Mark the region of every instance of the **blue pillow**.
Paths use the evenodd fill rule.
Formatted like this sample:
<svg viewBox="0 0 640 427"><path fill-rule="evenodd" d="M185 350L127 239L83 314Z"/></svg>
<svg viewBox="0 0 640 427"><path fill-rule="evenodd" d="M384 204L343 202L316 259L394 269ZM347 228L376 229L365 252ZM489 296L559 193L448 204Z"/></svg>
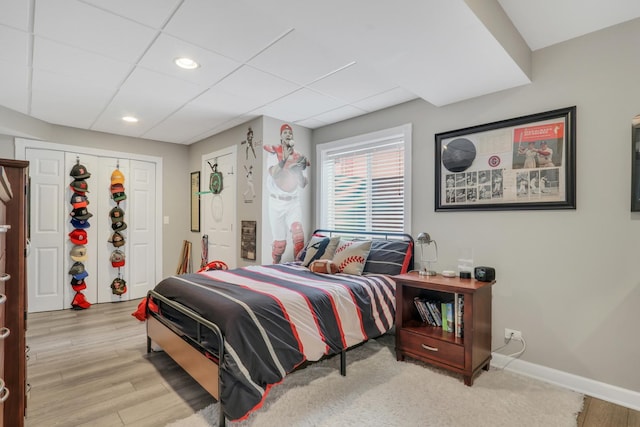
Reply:
<svg viewBox="0 0 640 427"><path fill-rule="evenodd" d="M388 240L381 240L373 240L370 252L365 265L363 273L371 273L393 275L405 273L408 271L412 255L413 246L410 241Z"/></svg>

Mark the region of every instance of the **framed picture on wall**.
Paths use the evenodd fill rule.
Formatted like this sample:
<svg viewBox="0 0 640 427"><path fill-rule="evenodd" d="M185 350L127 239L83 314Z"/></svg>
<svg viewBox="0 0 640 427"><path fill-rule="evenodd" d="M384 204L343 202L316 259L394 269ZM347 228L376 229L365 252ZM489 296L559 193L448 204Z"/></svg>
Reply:
<svg viewBox="0 0 640 427"><path fill-rule="evenodd" d="M634 118L632 129L632 172L631 195L631 212L640 212L640 115Z"/></svg>
<svg viewBox="0 0 640 427"><path fill-rule="evenodd" d="M200 172L196 171L191 173L191 185L190 189L191 193L191 232L200 232L200 195L198 194L200 190Z"/></svg>
<svg viewBox="0 0 640 427"><path fill-rule="evenodd" d="M576 106L446 132L435 134L435 211L555 209L576 209L576 161Z"/></svg>
<svg viewBox="0 0 640 427"><path fill-rule="evenodd" d="M256 260L256 221L241 221L241 258L251 260Z"/></svg>

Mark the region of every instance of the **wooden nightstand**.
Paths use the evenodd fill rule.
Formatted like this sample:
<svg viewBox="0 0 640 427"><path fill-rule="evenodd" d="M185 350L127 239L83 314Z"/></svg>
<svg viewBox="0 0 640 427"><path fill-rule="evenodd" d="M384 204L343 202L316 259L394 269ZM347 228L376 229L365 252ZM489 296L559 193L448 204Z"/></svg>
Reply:
<svg viewBox="0 0 640 427"><path fill-rule="evenodd" d="M474 279L447 278L440 275L434 276L421 276L414 272L395 276L396 286L396 352L397 360L403 360L407 356L462 374L466 385L472 386L474 377L480 369L488 370L491 358L491 320L492 286L495 282L481 282ZM462 326L462 336L456 336L456 332L448 332L439 327L432 326L422 321L414 301L416 297L428 300L446 302L462 296L463 301Z"/></svg>

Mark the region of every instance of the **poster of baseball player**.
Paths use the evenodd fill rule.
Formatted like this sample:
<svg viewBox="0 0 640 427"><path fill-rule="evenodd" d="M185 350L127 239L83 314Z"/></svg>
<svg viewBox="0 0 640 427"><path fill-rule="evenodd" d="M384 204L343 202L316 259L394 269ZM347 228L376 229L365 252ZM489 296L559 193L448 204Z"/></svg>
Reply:
<svg viewBox="0 0 640 427"><path fill-rule="evenodd" d="M268 194L268 216L272 239L272 261L275 265L281 262L290 237L294 259L303 248L305 235L301 203L301 191L307 191L308 183L307 175L310 163L306 156L296 150L292 126L285 123L280 126L280 143L276 145L263 144L263 147L267 155L266 187Z"/></svg>

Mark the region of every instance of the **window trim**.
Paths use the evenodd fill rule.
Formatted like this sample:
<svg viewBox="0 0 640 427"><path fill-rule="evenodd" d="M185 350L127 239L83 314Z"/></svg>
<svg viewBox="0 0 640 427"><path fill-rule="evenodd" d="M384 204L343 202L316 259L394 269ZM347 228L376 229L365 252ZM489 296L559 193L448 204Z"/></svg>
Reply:
<svg viewBox="0 0 640 427"><path fill-rule="evenodd" d="M411 180L412 124L409 123L399 126L369 133L346 138L316 145L316 161L318 165L316 169L316 181L318 184L316 194L316 215L318 228L326 228L328 210L324 203L322 195L326 189L326 183L322 177L323 173L322 166L326 157L327 152L340 147L357 147L365 145L370 145L374 143L400 137L404 139L404 207L405 211L403 228L405 233L410 234L411 228L411 199L412 201Z"/></svg>

